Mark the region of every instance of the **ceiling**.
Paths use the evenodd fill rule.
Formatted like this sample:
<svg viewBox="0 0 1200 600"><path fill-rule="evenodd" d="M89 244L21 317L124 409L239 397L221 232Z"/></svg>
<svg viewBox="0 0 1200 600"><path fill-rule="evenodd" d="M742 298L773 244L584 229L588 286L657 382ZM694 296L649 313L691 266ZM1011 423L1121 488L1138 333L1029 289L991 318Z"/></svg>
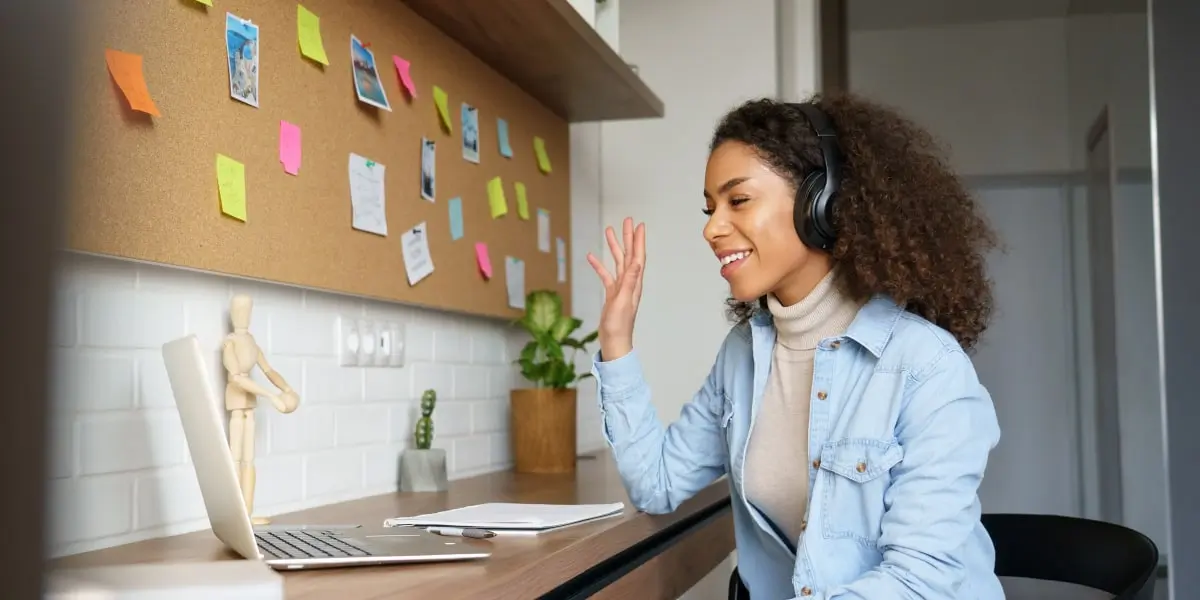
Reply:
<svg viewBox="0 0 1200 600"><path fill-rule="evenodd" d="M1063 17L1084 14L1145 13L1148 0L846 0L850 30L896 29L997 21Z"/></svg>

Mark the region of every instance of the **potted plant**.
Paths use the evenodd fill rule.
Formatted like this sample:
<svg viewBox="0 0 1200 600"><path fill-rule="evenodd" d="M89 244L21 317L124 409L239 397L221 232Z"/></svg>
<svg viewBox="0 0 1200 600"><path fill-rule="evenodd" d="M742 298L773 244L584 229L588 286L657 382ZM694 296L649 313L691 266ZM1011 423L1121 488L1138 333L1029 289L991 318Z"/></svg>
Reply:
<svg viewBox="0 0 1200 600"><path fill-rule="evenodd" d="M527 293L524 316L516 322L531 336L517 360L522 376L533 386L511 390L510 431L515 471L525 473L566 473L575 471L576 453L576 415L577 397L575 383L592 375L588 373L577 374L575 370L575 355L598 338L595 331L581 338L572 337L582 324L582 320L563 314L562 299L555 291L537 290Z"/></svg>
<svg viewBox="0 0 1200 600"><path fill-rule="evenodd" d="M414 448L406 449L401 456L400 467L400 490L404 492L435 492L446 491L448 483L445 449L431 447L434 428L432 416L436 403L436 392L430 388L422 394L420 405L421 415L417 420L414 429Z"/></svg>

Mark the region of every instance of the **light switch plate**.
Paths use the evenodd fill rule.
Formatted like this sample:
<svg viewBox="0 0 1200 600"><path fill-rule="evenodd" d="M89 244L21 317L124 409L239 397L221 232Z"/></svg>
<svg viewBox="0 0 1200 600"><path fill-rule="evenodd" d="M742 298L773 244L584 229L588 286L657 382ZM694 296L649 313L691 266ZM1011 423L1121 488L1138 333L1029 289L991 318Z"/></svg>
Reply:
<svg viewBox="0 0 1200 600"><path fill-rule="evenodd" d="M393 336L390 324L385 322L379 322L377 328L377 349L375 357L375 366L389 366L393 349Z"/></svg>
<svg viewBox="0 0 1200 600"><path fill-rule="evenodd" d="M377 337L374 325L371 321L363 320L359 320L357 324L357 328L359 332L360 342L358 352L358 366L373 366L378 345Z"/></svg>
<svg viewBox="0 0 1200 600"><path fill-rule="evenodd" d="M390 325L392 348L388 363L388 367L403 367L405 363L406 347L406 340L405 335L406 329L403 323L391 323Z"/></svg>
<svg viewBox="0 0 1200 600"><path fill-rule="evenodd" d="M337 353L340 366L357 366L358 362L360 340L357 328L357 320L339 316L338 323L338 328Z"/></svg>

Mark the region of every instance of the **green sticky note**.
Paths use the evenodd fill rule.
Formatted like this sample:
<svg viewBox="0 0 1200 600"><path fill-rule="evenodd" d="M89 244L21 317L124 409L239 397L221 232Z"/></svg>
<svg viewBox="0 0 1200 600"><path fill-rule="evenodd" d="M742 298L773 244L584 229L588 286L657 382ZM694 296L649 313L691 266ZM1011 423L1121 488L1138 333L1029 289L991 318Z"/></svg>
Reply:
<svg viewBox="0 0 1200 600"><path fill-rule="evenodd" d="M520 182L516 182L514 185L517 199L517 210L519 217L523 220L529 220L528 204L527 199L526 188L524 184Z"/></svg>
<svg viewBox="0 0 1200 600"><path fill-rule="evenodd" d="M217 154L216 163L221 212L244 222L247 218L246 203L245 172L243 164L222 154Z"/></svg>
<svg viewBox="0 0 1200 600"><path fill-rule="evenodd" d="M544 140L539 137L534 137L534 148L539 168L544 173L549 173L553 170L548 156L546 152Z"/></svg>
<svg viewBox="0 0 1200 600"><path fill-rule="evenodd" d="M453 133L453 127L448 107L448 98L446 92L436 85L433 88L433 93L436 106L441 119L442 123L449 133Z"/></svg>
<svg viewBox="0 0 1200 600"><path fill-rule="evenodd" d="M500 177L495 177L488 182L487 187L487 191L490 209L492 218L499 218L507 213L507 205L503 185Z"/></svg>
<svg viewBox="0 0 1200 600"><path fill-rule="evenodd" d="M297 21L299 45L302 54L315 61L325 65L329 64L327 56L324 48L320 30L320 18L303 6L298 4Z"/></svg>

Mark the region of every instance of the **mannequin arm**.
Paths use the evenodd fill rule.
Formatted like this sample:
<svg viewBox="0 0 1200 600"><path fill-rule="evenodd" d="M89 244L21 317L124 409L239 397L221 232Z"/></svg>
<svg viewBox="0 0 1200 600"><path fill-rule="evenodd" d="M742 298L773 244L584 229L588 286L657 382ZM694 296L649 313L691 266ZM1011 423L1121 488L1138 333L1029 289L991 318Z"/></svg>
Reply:
<svg viewBox="0 0 1200 600"><path fill-rule="evenodd" d="M270 381L281 390L285 392L292 392L293 390L283 377L278 372L273 369L267 361L264 354L259 350L257 362L259 367Z"/></svg>
<svg viewBox="0 0 1200 600"><path fill-rule="evenodd" d="M227 340L222 344L222 356L223 364L228 374L230 382L234 383L243 390L254 395L272 398L277 397L277 393L267 389L256 382L245 374L237 373L237 364L236 355L231 341Z"/></svg>

